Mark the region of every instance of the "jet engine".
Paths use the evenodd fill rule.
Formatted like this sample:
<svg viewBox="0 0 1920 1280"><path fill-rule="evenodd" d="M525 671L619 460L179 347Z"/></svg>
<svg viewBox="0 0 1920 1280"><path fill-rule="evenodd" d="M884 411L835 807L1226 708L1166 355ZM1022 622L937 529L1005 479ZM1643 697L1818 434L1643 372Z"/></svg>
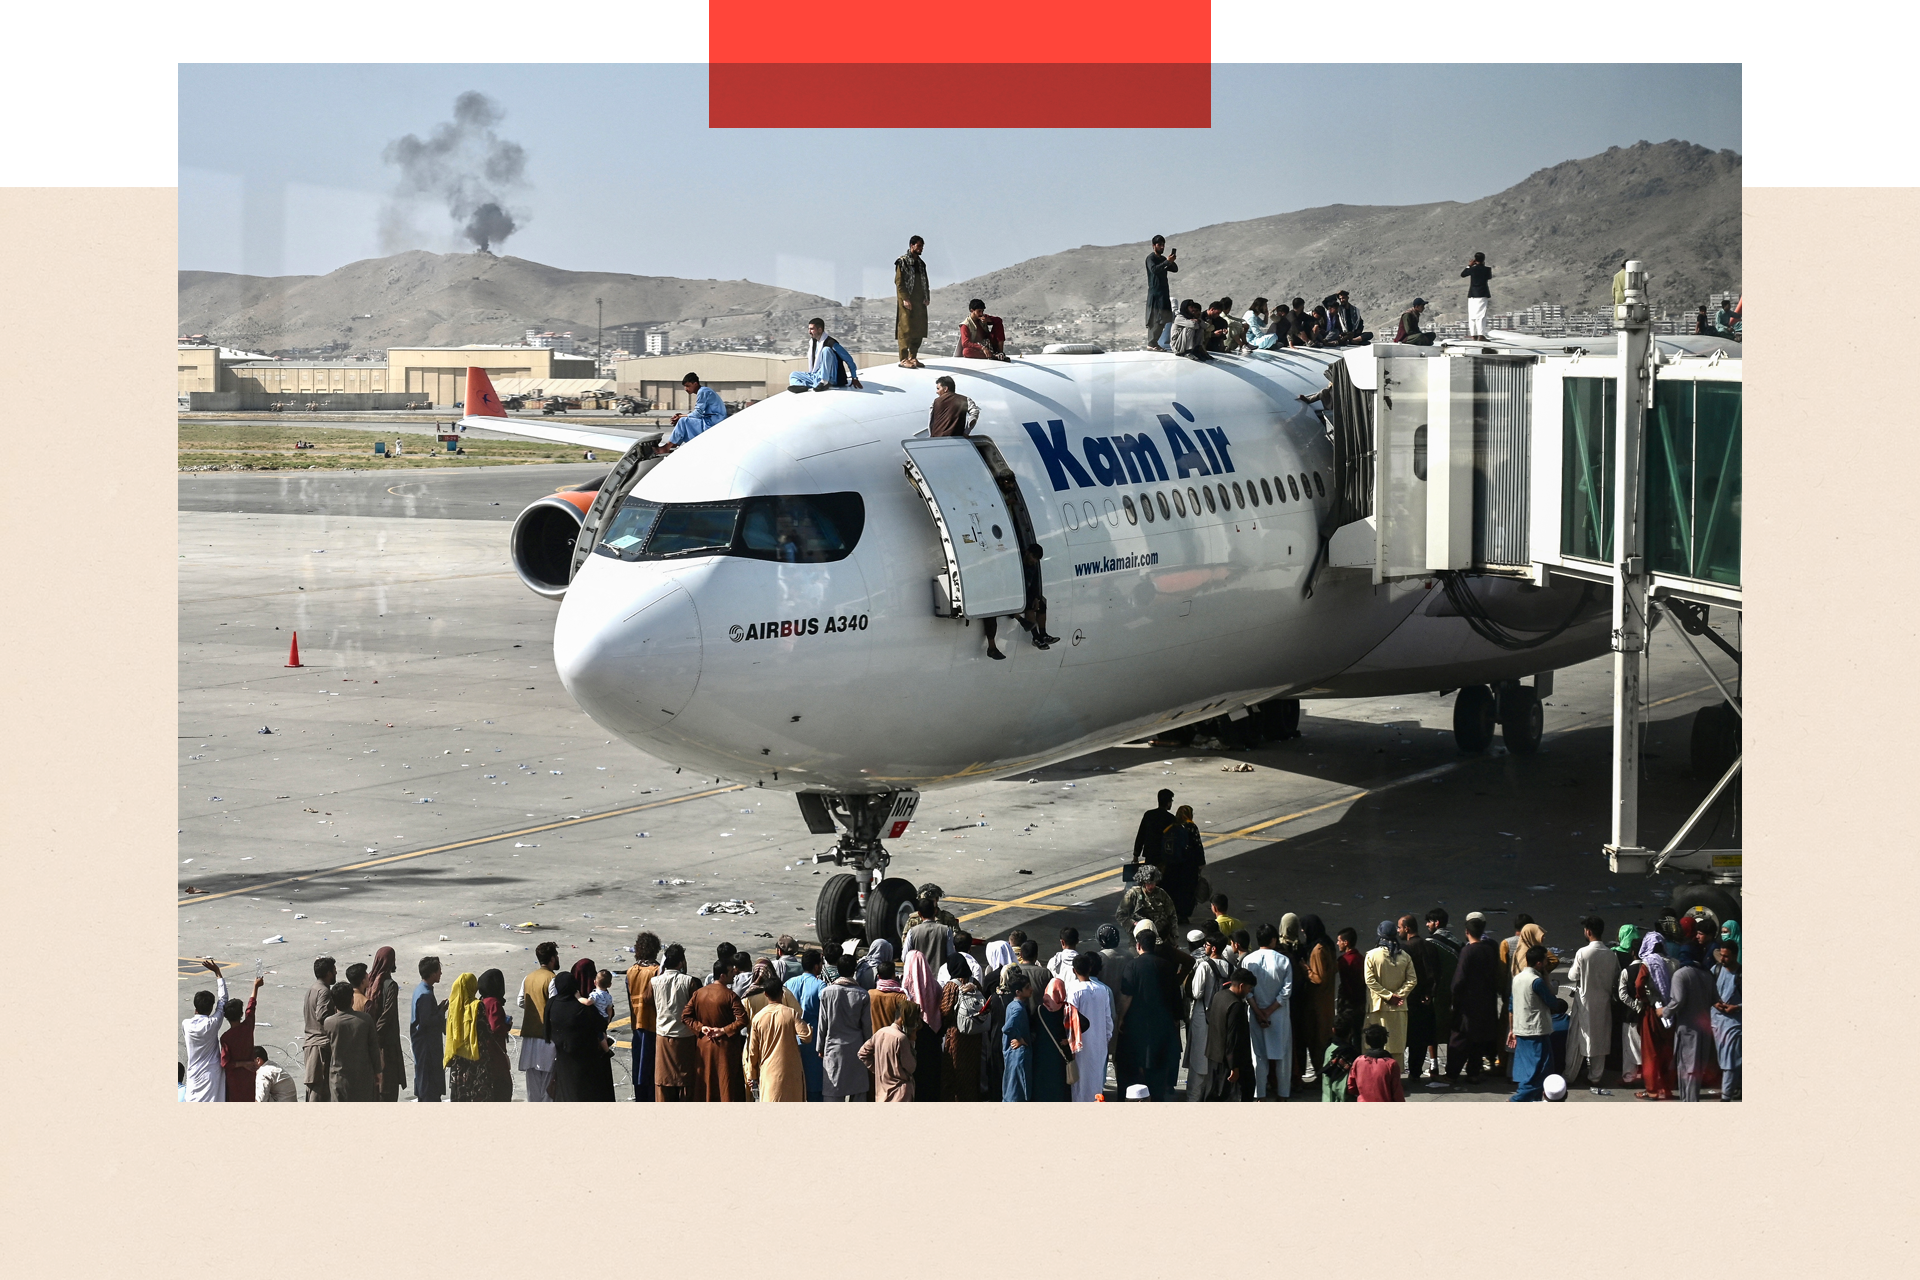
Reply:
<svg viewBox="0 0 1920 1280"><path fill-rule="evenodd" d="M510 560L521 581L537 594L557 602L565 595L571 576L575 546L586 515L603 480L596 479L584 485L544 496L520 512L509 534Z"/></svg>

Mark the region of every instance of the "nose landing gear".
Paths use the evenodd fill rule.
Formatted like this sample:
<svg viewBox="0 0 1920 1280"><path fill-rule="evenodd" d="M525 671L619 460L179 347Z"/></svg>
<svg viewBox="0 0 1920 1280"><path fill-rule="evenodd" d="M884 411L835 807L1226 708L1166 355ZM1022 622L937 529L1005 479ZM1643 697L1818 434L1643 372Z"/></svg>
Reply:
<svg viewBox="0 0 1920 1280"><path fill-rule="evenodd" d="M833 955L850 939L864 939L870 943L883 938L898 947L906 918L913 910L915 888L909 881L884 875L890 860L882 839L903 836L917 806L916 791L842 796L803 794L798 798L812 833L831 834L837 822L843 829L833 851L815 855L815 861L854 868L854 872L832 875L823 886L816 905L815 929L823 950Z"/></svg>

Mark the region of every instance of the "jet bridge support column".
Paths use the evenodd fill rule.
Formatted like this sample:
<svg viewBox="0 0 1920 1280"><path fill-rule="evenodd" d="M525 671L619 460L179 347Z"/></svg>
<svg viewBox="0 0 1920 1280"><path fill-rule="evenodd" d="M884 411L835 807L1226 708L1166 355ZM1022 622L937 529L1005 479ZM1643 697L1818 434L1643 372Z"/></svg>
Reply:
<svg viewBox="0 0 1920 1280"><path fill-rule="evenodd" d="M1646 873L1652 855L1639 841L1638 787L1641 746L1639 728L1648 622L1649 575L1646 567L1644 529L1641 517L1645 417L1653 402L1650 319L1645 297L1646 273L1640 260L1626 262L1624 300L1614 308L1618 334L1616 418L1613 464L1612 547L1612 647L1614 654L1612 821L1607 853L1611 870L1620 873Z"/></svg>

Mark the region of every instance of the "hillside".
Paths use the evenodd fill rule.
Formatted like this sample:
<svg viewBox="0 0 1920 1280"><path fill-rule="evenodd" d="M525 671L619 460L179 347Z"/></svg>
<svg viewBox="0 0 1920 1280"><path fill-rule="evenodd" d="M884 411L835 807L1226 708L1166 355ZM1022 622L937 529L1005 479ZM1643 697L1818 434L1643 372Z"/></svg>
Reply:
<svg viewBox="0 0 1920 1280"><path fill-rule="evenodd" d="M1225 294L1242 307L1256 295L1314 301L1344 286L1372 324L1383 324L1419 293L1443 321L1463 318L1465 287L1458 274L1473 251L1484 251L1496 272L1493 288L1496 313L1544 302L1576 309L1611 306L1610 278L1627 255L1648 262L1653 306L1690 310L1715 290L1738 287L1741 277L1741 164L1739 155L1669 141L1621 148L1538 171L1510 189L1477 201L1390 207L1330 206L1167 234L1183 268L1173 279L1176 296L1208 301ZM930 314L936 327L956 325L969 297L979 296L1001 315L1069 327L1078 321L1091 336L1105 337L1105 316L1116 315L1122 344L1138 345L1145 291L1143 261L1150 247L1144 240L1119 246L1088 246L1023 262L937 291ZM1089 328L1088 312L1102 313Z"/></svg>
<svg viewBox="0 0 1920 1280"><path fill-rule="evenodd" d="M358 261L321 276L260 277L196 271L179 272L179 332L204 333L230 345L265 351L333 349L370 353L397 346L519 341L527 328L572 332L591 342L596 322L595 298L604 299L607 329L634 323L680 322L697 328L703 317L737 316L727 326L764 333L767 313L830 308L831 300L747 281L696 280L563 270L518 258L479 253L450 254L410 251L389 257Z"/></svg>
<svg viewBox="0 0 1920 1280"><path fill-rule="evenodd" d="M1432 318L1445 323L1465 314L1460 269L1473 251L1484 251L1495 269L1494 312L1545 302L1575 310L1608 306L1611 276L1626 255L1647 261L1655 309L1690 310L1714 291L1739 288L1741 278L1741 158L1671 140L1638 144L1539 170L1512 188L1476 201L1397 206L1329 206L1181 231L1160 227L1180 253L1175 295L1205 301L1228 294L1242 307L1254 296L1318 298L1345 286L1371 324L1383 327L1416 293L1430 298ZM517 341L526 328L567 330L591 340L596 297L605 298L605 324L668 323L674 348L726 346L796 350L807 315L822 314L852 350L891 348L893 300L859 298L848 304L757 283L566 271L513 257L415 252L350 264L326 275L267 278L181 271L180 329L255 350L322 349L375 353L391 346ZM1085 247L1034 258L935 291L929 351L945 351L970 296L985 298L1021 347L1077 336L1139 345L1147 243Z"/></svg>

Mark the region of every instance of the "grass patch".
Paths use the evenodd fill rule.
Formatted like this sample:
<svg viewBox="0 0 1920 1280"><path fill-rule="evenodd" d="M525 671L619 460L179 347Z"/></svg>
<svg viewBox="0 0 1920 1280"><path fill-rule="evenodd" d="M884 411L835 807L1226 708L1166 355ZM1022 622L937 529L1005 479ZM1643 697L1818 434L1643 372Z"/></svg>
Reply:
<svg viewBox="0 0 1920 1280"><path fill-rule="evenodd" d="M392 470L509 465L582 461L586 449L577 445L491 438L468 438L462 441L463 454L452 454L431 436L312 426L285 427L182 420L179 425L179 469L273 471L322 469ZM373 444L380 439L403 442L400 457L374 455ZM312 442L313 449L294 449L296 441ZM611 462L613 450L596 451Z"/></svg>

